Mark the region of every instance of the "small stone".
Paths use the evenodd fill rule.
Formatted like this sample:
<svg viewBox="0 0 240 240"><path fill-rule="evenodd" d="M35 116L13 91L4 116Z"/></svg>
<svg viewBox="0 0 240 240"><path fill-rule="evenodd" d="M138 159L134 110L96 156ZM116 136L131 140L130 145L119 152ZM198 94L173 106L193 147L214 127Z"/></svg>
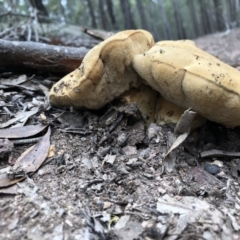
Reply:
<svg viewBox="0 0 240 240"><path fill-rule="evenodd" d="M124 154L128 156L132 155L137 154L137 150L135 146L127 146L122 149L122 150Z"/></svg>
<svg viewBox="0 0 240 240"><path fill-rule="evenodd" d="M215 175L219 173L220 171L220 170L219 166L218 166L214 164L208 163L206 162L204 165L204 170L209 173L213 175Z"/></svg>
<svg viewBox="0 0 240 240"><path fill-rule="evenodd" d="M112 203L110 202L104 202L103 205L103 209L107 209L112 206Z"/></svg>

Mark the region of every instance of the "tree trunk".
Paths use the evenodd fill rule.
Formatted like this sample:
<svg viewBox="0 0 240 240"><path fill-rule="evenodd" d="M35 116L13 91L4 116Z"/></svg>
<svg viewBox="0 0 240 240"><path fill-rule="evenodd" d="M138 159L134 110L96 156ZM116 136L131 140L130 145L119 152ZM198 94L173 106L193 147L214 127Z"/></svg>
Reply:
<svg viewBox="0 0 240 240"><path fill-rule="evenodd" d="M124 19L124 25L125 29L132 29L136 28L133 19L130 8L131 8L130 4L128 0L120 0L120 4L121 6L122 12Z"/></svg>
<svg viewBox="0 0 240 240"><path fill-rule="evenodd" d="M194 34L194 38L198 37L200 35L199 24L197 20L197 17L196 8L193 0L188 0L187 3L191 17L193 30Z"/></svg>
<svg viewBox="0 0 240 240"><path fill-rule="evenodd" d="M119 27L116 19L114 13L113 7L112 0L106 0L107 7L109 16L110 17L113 28L115 30L119 29Z"/></svg>
<svg viewBox="0 0 240 240"><path fill-rule="evenodd" d="M108 21L106 13L104 10L104 4L103 0L98 0L99 2L100 18L101 18L102 28L105 30L110 30Z"/></svg>
<svg viewBox="0 0 240 240"><path fill-rule="evenodd" d="M160 10L161 17L163 22L165 37L165 39L173 39L173 35L168 21L166 14L166 12L161 0L158 0L158 3Z"/></svg>
<svg viewBox="0 0 240 240"><path fill-rule="evenodd" d="M44 5L43 6L42 0L29 0L29 1L33 8L36 8L38 10L39 14L44 16L48 16L48 12Z"/></svg>
<svg viewBox="0 0 240 240"><path fill-rule="evenodd" d="M178 0L172 0L173 10L174 8L174 13L177 29L177 33L178 39L186 39L186 33L185 28L183 22L183 18L181 13L179 4Z"/></svg>
<svg viewBox="0 0 240 240"><path fill-rule="evenodd" d="M229 8L230 24L231 27L236 27L238 24L237 14L236 7L236 1L234 0L228 0L228 3L227 4Z"/></svg>
<svg viewBox="0 0 240 240"><path fill-rule="evenodd" d="M206 9L207 8L205 0L201 0L200 2L199 0L200 8L200 13L202 26L203 32L203 34L209 34L211 32L210 23L210 22Z"/></svg>
<svg viewBox="0 0 240 240"><path fill-rule="evenodd" d="M150 23L150 30L154 37L157 41L164 39L164 37L162 37L162 35L161 30L160 32L158 25L157 27L154 21L153 22L153 17L149 19ZM154 16L155 18L156 14L157 6L155 2L151 1L150 2L147 7L147 9L149 13L150 16Z"/></svg>
<svg viewBox="0 0 240 240"><path fill-rule="evenodd" d="M91 0L87 0L87 4L88 4L89 11L91 18L92 23L91 26L93 28L97 28L96 19L95 18L93 6Z"/></svg>
<svg viewBox="0 0 240 240"><path fill-rule="evenodd" d="M226 28L225 23L222 12L222 4L220 0L213 0L214 5L215 9L215 19L218 32L219 31L224 31Z"/></svg>
<svg viewBox="0 0 240 240"><path fill-rule="evenodd" d="M137 7L140 15L141 28L145 29L146 30L150 30L148 25L148 21L146 17L146 12L143 6L142 0L136 0Z"/></svg>

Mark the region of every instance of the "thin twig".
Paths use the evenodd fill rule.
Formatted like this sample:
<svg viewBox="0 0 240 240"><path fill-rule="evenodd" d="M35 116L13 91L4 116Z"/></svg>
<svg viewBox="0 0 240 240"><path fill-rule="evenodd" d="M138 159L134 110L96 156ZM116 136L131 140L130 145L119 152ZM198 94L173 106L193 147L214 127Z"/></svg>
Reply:
<svg viewBox="0 0 240 240"><path fill-rule="evenodd" d="M15 13L11 11L8 11L8 12L0 14L0 19L2 17L9 16L24 17L25 17L29 18L30 16L31 15L27 15L19 13Z"/></svg>
<svg viewBox="0 0 240 240"><path fill-rule="evenodd" d="M39 141L42 137L38 137L38 138L23 139L17 140L11 140L11 141L14 145L18 145L31 143L35 143Z"/></svg>
<svg viewBox="0 0 240 240"><path fill-rule="evenodd" d="M84 190L85 190L89 187L94 184L96 184L104 182L104 180L102 179L95 179L87 183L86 184L83 189Z"/></svg>
<svg viewBox="0 0 240 240"><path fill-rule="evenodd" d="M11 116L11 117L15 115L5 106L4 105L3 110L7 113Z"/></svg>

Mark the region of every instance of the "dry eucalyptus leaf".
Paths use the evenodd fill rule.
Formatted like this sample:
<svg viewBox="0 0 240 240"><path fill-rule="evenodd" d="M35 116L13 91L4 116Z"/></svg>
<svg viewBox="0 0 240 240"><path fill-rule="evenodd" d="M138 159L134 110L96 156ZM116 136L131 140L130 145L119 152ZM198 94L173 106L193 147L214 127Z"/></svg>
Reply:
<svg viewBox="0 0 240 240"><path fill-rule="evenodd" d="M7 78L9 79L1 78L0 80L0 84L9 86L13 85L15 85L13 86L18 85L27 81L27 76L25 75L20 75L19 77L15 78Z"/></svg>
<svg viewBox="0 0 240 240"><path fill-rule="evenodd" d="M22 154L17 160L14 166L13 165L13 170L20 168L25 172L27 173L31 172L35 172L47 158L50 146L50 137L51 131L49 126L47 133L41 138L37 144L33 146Z"/></svg>
<svg viewBox="0 0 240 240"><path fill-rule="evenodd" d="M185 133L190 133L191 127L193 121L195 116L196 116L196 112L192 111L189 109L185 111L184 112L181 117L177 123L177 124L174 130L175 135L178 136Z"/></svg>
<svg viewBox="0 0 240 240"><path fill-rule="evenodd" d="M33 81L25 81L27 82L23 82L22 84L16 84L12 83L12 84L1 85L4 89L8 88L12 88L13 87L18 88L22 90L35 91L39 90L39 89L36 84L34 85L35 84L31 82Z"/></svg>
<svg viewBox="0 0 240 240"><path fill-rule="evenodd" d="M0 187L7 187L15 184L20 181L21 181L25 178L24 176L18 177L17 177L14 179L9 179L9 175L6 173L4 174L0 174Z"/></svg>
<svg viewBox="0 0 240 240"><path fill-rule="evenodd" d="M23 89L31 91L38 91L42 89L38 86L40 85L39 83L32 80L28 80L30 81L27 81L23 83L20 85L16 85L16 87L20 87L18 88Z"/></svg>
<svg viewBox="0 0 240 240"><path fill-rule="evenodd" d="M171 147L168 151L165 157L166 158L169 153L175 149L187 138L188 134L189 133L184 133L180 135L176 138Z"/></svg>
<svg viewBox="0 0 240 240"><path fill-rule="evenodd" d="M8 121L4 123L0 124L0 128L4 128L17 122L21 122L23 126L24 124L29 117L37 113L38 111L38 109L34 109L34 110L23 112L22 111L17 113L15 117L16 118L11 119Z"/></svg>
<svg viewBox="0 0 240 240"><path fill-rule="evenodd" d="M24 138L28 137L33 136L39 133L47 127L47 125L43 125L40 124L36 125L31 125L20 127L11 128L5 129L0 129L0 138L5 138L3 137L10 139L20 138Z"/></svg>
<svg viewBox="0 0 240 240"><path fill-rule="evenodd" d="M196 115L196 113L190 110L186 110L181 117L177 124L175 128L175 138L170 148L166 154L164 158L166 161L166 157L175 149L182 143L183 143L188 136L190 132L192 123L195 115Z"/></svg>

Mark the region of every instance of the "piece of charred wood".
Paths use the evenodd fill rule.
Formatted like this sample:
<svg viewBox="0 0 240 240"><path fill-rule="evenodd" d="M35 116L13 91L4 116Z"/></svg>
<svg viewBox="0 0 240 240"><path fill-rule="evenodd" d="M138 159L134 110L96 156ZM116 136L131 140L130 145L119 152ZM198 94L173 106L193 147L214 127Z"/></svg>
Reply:
<svg viewBox="0 0 240 240"><path fill-rule="evenodd" d="M88 50L87 48L83 47L78 48L61 46L57 46L40 43L33 42L29 42L9 41L0 39L0 71L5 71L29 69L34 71L58 73L63 75L70 72L78 67L81 63Z"/></svg>

